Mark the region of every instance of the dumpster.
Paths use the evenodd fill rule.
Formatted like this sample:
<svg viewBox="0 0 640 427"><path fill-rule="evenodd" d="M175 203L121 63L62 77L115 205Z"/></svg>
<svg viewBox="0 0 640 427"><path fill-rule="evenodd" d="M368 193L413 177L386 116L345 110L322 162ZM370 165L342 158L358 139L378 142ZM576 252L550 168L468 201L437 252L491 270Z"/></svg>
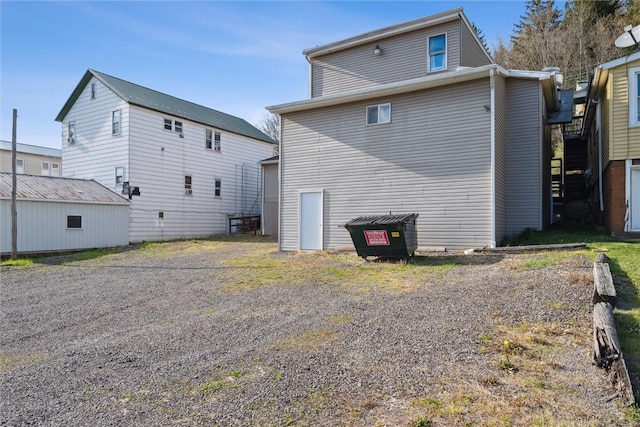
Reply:
<svg viewBox="0 0 640 427"><path fill-rule="evenodd" d="M410 214L373 216L362 216L347 222L344 226L350 234L358 255L365 259L369 256L396 258L402 258L408 261L413 256L417 246L417 229L416 225L417 213Z"/></svg>

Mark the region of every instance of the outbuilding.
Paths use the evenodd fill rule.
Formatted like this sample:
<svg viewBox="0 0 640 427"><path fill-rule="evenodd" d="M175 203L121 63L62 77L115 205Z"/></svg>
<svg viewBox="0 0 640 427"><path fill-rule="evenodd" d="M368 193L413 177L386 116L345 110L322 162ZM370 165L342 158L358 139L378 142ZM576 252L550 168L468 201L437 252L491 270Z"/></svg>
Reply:
<svg viewBox="0 0 640 427"><path fill-rule="evenodd" d="M20 174L16 176L17 248L18 254L51 252L121 246L129 244L129 201L93 180ZM12 175L4 172L0 174L1 251L3 255L11 253L12 219L11 221Z"/></svg>

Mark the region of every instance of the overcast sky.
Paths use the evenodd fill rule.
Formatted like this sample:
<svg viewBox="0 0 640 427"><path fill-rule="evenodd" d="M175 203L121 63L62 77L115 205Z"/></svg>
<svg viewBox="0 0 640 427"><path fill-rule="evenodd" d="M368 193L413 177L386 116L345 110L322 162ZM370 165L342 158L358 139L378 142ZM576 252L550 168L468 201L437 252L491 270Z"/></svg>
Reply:
<svg viewBox="0 0 640 427"><path fill-rule="evenodd" d="M501 37L507 41L525 9L525 1L411 1L407 2L363 1L314 2L310 1L236 1L232 2L212 1L179 2L169 1L47 1L39 2L2 0L0 4L1 24L0 140L11 141L12 109L18 109L17 139L19 143L61 148L61 124L53 121L88 67L89 68L196 103L240 117L255 125L263 115L265 106L306 99L308 95L308 66L301 52L305 49L462 6L468 19L482 30L490 47Z"/></svg>

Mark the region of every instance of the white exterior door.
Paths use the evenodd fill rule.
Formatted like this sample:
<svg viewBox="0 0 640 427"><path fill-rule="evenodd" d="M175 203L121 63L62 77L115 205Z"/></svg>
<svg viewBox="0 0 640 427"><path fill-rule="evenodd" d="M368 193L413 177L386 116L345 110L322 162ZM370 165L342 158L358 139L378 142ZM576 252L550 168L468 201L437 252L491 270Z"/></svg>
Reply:
<svg viewBox="0 0 640 427"><path fill-rule="evenodd" d="M630 222L629 227L630 231L640 231L640 166L632 166L630 169L630 194L629 194Z"/></svg>
<svg viewBox="0 0 640 427"><path fill-rule="evenodd" d="M323 250L323 191L310 191L308 192L301 192L299 201L300 213L299 246L301 250Z"/></svg>

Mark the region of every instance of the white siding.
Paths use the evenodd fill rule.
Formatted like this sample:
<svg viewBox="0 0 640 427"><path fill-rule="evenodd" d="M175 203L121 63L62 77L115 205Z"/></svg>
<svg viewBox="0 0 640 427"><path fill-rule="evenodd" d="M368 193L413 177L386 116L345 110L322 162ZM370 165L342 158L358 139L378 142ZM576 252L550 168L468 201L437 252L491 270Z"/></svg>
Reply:
<svg viewBox="0 0 640 427"><path fill-rule="evenodd" d="M543 229L543 183L542 176L543 156L542 143L543 139L542 110L543 101L540 85L536 80L512 79L507 80L507 174L506 178L507 186L507 219L506 232L508 236L514 236L526 228ZM544 191L544 197L549 196Z"/></svg>
<svg viewBox="0 0 640 427"><path fill-rule="evenodd" d="M129 244L128 227L128 205L89 204L65 202L39 201L29 201L17 200L16 207L18 216L17 223L17 252L40 252L121 246ZM4 199L0 201L2 225L1 253L11 253L11 201ZM67 229L67 215L82 215L82 229Z"/></svg>
<svg viewBox="0 0 640 427"><path fill-rule="evenodd" d="M349 233L339 226L356 216L395 213L418 213L418 237L420 246L441 246L456 248L484 246L491 243L491 146L490 115L483 106L490 104L490 91L488 78L473 82L381 99L304 112L283 115L281 155L282 180L281 203L281 249L298 250L298 191L309 188L324 189L324 249L352 244ZM392 124L365 126L365 106L391 102Z"/></svg>
<svg viewBox="0 0 640 427"><path fill-rule="evenodd" d="M453 71L461 64L460 55L460 22L456 20L429 28L383 39L367 44L325 55L312 59L312 97L316 97L366 87L427 76L427 63L428 59L427 44L428 37L446 33L447 37L447 71ZM377 44L382 50L382 55L376 57L373 52Z"/></svg>
<svg viewBox="0 0 640 427"><path fill-rule="evenodd" d="M227 232L227 215L246 214L260 215L261 194L260 175L258 162L272 155L272 145L221 130L221 152L205 148L205 132L206 126L131 105L130 110L130 184L140 188L141 196L133 196L130 221L132 242L171 239L183 237L200 237ZM183 139L176 132L163 130L163 118L177 119L183 123ZM192 176L192 195L185 195L184 175ZM214 197L215 179L222 179L221 197ZM159 212L163 212L164 218L159 220Z"/></svg>

